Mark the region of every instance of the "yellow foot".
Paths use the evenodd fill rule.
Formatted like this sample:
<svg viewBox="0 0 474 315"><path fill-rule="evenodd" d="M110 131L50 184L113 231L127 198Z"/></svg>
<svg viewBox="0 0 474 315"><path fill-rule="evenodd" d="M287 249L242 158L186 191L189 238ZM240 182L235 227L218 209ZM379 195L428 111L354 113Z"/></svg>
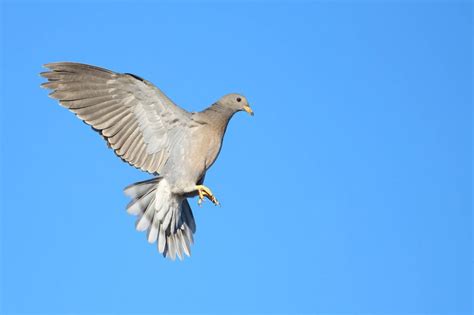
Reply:
<svg viewBox="0 0 474 315"><path fill-rule="evenodd" d="M198 201L198 205L201 206L202 202L204 199L204 197L208 198L211 201L217 206L218 205L220 205L219 201L216 199L211 190L207 187L203 185L198 185L197 184L196 189L198 192L199 199Z"/></svg>

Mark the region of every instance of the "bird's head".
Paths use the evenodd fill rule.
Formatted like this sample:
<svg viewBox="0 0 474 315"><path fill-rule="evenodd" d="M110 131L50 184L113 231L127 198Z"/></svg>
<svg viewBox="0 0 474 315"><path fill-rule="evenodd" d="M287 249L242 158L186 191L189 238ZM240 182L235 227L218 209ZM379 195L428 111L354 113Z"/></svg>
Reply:
<svg viewBox="0 0 474 315"><path fill-rule="evenodd" d="M248 103L248 102L245 96L237 94L229 94L224 96L217 102L219 103L223 106L231 109L235 112L241 111L245 111L249 114L253 116L254 114Z"/></svg>

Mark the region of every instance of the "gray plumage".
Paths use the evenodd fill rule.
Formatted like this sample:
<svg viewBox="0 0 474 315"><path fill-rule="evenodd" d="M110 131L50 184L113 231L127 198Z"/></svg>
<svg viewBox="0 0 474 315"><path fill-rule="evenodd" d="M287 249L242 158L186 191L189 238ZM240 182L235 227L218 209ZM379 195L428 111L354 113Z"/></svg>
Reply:
<svg viewBox="0 0 474 315"><path fill-rule="evenodd" d="M229 94L223 97L204 111L191 113L174 104L163 92L149 82L134 75L116 73L106 69L84 64L65 62L45 64L49 71L40 74L49 81L41 86L52 90L51 96L102 135L108 144L121 159L139 169L155 175L153 179L133 184L125 188L125 192L132 200L127 207L127 212L137 216L136 229L140 231L147 231L147 242L157 243L158 252L174 260L177 255L181 260L184 254L189 256L196 225L187 198L200 195L200 202L204 196L218 204L217 200L203 184L205 173L214 162L219 154L228 122L236 112L244 110L253 115L245 97L237 94Z"/></svg>

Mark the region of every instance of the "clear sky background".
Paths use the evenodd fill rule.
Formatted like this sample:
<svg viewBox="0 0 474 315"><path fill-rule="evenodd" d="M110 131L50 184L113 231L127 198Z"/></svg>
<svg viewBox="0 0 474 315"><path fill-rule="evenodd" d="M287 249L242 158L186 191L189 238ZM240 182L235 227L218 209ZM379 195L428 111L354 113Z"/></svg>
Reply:
<svg viewBox="0 0 474 315"><path fill-rule="evenodd" d="M231 2L186 2L157 4L153 2L21 2L11 1L2 3L1 182L1 312L7 314L32 313L271 313L472 314L472 185L472 5L467 1L397 1ZM252 118L241 112L231 122L219 158L205 179L222 203L221 209L207 202L201 209L191 200L198 226L191 258L181 262L166 261L134 226L135 219L124 211L128 201L121 191L126 185L150 177L120 161L97 134L40 90L42 64L54 61L77 61L139 75L155 83L177 103L189 110L201 110L227 92L245 93L257 114Z"/></svg>

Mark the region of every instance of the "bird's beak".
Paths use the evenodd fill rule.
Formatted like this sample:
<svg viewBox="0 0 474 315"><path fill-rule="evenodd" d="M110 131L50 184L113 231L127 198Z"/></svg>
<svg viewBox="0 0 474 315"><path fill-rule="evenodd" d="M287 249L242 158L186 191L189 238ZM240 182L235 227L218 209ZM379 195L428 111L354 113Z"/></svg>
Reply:
<svg viewBox="0 0 474 315"><path fill-rule="evenodd" d="M251 108L247 105L246 104L243 108L246 112L252 116L254 116L254 113Z"/></svg>

